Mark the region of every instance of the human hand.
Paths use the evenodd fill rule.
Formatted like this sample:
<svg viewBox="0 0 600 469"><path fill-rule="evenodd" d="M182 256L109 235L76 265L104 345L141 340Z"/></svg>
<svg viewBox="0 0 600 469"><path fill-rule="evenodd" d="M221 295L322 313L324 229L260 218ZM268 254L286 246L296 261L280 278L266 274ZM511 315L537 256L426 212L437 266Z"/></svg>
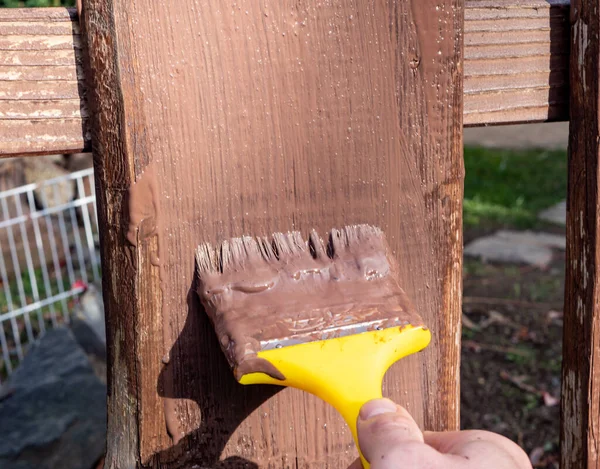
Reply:
<svg viewBox="0 0 600 469"><path fill-rule="evenodd" d="M407 410L387 399L378 399L366 403L361 409L357 424L359 444L364 456L371 464L372 469L532 469L531 463L525 452L512 441L500 435L481 430L445 432L422 432ZM358 459L347 469L362 469L361 463Z"/></svg>

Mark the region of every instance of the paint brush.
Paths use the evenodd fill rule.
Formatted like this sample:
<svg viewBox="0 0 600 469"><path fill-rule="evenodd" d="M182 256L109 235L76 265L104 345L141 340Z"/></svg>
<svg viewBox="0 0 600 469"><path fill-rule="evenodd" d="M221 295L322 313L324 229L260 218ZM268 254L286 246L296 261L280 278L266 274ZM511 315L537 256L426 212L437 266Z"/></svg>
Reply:
<svg viewBox="0 0 600 469"><path fill-rule="evenodd" d="M357 446L356 422L361 406L369 400L382 397L382 380L387 369L400 358L421 350L429 343L431 335L398 281L398 266L381 229L369 225L355 225L331 230L326 244L315 231L305 240L299 232L277 233L269 237L240 237L224 241L217 248L205 243L197 248L196 259L198 280L196 290L213 324L221 346L233 370L235 378L242 384L274 384L295 387L318 396L336 408L350 427Z"/></svg>

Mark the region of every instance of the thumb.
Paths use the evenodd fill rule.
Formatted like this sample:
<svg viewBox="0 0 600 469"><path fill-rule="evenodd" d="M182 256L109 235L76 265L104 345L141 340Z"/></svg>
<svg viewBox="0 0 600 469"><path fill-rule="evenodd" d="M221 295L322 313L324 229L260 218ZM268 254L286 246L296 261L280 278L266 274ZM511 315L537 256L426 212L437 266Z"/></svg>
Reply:
<svg viewBox="0 0 600 469"><path fill-rule="evenodd" d="M357 422L358 437L360 449L364 456L371 464L372 469L397 468L399 463L405 467L418 467L425 461L430 461L440 454L432 448L424 444L423 434L414 420L406 409L387 399L376 399L367 403L361 408Z"/></svg>

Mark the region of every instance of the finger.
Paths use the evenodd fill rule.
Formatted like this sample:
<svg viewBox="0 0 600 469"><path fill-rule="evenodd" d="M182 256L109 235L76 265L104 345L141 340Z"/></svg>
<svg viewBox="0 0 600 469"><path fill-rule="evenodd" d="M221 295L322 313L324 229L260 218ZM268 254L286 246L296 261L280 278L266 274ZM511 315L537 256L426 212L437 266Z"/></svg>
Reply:
<svg viewBox="0 0 600 469"><path fill-rule="evenodd" d="M425 432L424 439L426 443L441 453L459 456L468 460L473 464L483 464L492 460L497 461L498 469L528 469L532 467L528 457L521 448L509 439L494 433L478 430L471 431L441 432Z"/></svg>
<svg viewBox="0 0 600 469"><path fill-rule="evenodd" d="M416 443L423 447L423 434L414 420L406 410L387 399L378 399L369 402L363 406L359 414L357 424L359 444L363 455L370 462L385 459L385 455L398 446L409 443Z"/></svg>

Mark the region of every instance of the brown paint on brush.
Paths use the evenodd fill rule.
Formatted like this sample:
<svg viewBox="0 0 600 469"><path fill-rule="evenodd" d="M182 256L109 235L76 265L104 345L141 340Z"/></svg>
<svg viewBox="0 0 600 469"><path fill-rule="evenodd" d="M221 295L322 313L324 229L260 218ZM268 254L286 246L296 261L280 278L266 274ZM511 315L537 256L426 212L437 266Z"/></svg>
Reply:
<svg viewBox="0 0 600 469"><path fill-rule="evenodd" d="M329 339L388 327L424 324L397 280L398 269L382 230L368 225L357 225L331 231L330 244L326 247L316 232L311 233L309 242L305 241L299 232L277 233L270 239L245 237L232 239L221 244L216 250L209 245L199 246L196 255L199 279L197 291L214 325L219 341L238 380L245 374L260 371L280 380L285 379L281 372L268 362L256 357L259 351L308 342Z"/></svg>
<svg viewBox="0 0 600 469"><path fill-rule="evenodd" d="M220 459L237 458L238 465L269 467L335 468L347 466L356 456L347 427L333 409L313 396L287 389L274 396L260 386L249 389L234 382L194 291L194 252L199 242L216 243L246 233L253 235L292 231L325 233L333 227L366 223L383 228L398 266L399 282L434 335L430 348L393 366L386 375L383 393L409 408L416 420L430 430L453 429L458 423L458 368L460 345L462 150L462 2L434 0L382 2L252 1L236 4L213 0L183 2L175 8L167 0L85 0L83 13L91 65L87 78L93 99L94 139L101 227L104 234L103 263L111 331L124 337L110 342L109 437L107 467L191 467L218 467ZM156 291L156 271L143 245L134 249L123 234L128 230L122 194L148 165L154 165L162 230L159 234L163 297ZM175 449L166 431L162 397L177 399L178 419L186 436ZM163 330L168 333L171 387L158 387L163 371L160 356ZM166 328L159 317L162 311L172 327Z"/></svg>

